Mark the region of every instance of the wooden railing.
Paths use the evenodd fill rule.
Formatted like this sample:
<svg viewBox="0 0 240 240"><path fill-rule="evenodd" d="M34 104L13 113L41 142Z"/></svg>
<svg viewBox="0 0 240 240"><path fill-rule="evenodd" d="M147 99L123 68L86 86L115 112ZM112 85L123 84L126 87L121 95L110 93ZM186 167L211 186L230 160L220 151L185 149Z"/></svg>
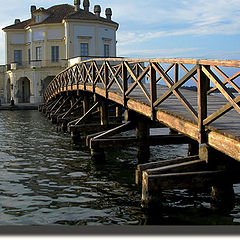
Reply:
<svg viewBox="0 0 240 240"><path fill-rule="evenodd" d="M136 88L140 89L144 97L151 106L152 118L154 121L156 110L173 94L187 110L198 125L200 134L199 143L205 143L205 127L227 113L233 108L240 114L240 81L240 61L224 60L207 60L185 59L135 59L103 58L101 59L95 59L87 60L66 69L57 75L50 83L45 92L45 101L47 102L59 93L71 89L79 89L86 90L86 87L90 85L94 94L96 87L101 87L106 92L104 97L108 98L108 93L112 90L117 88L122 97L121 105L126 106L128 98ZM225 105L221 107L209 115L207 109L208 105L207 96L217 90L227 100ZM194 86L197 91L197 103L195 107L187 98L181 90L185 85ZM162 83L168 87L166 91L162 93L161 88ZM233 88L238 96L234 97Z"/></svg>

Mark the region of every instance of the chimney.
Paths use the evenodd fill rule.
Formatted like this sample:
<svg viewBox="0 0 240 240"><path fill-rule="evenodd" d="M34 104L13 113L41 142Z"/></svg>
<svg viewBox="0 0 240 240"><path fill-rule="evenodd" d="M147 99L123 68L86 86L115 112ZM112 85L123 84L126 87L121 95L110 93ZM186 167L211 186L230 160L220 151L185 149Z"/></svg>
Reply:
<svg viewBox="0 0 240 240"><path fill-rule="evenodd" d="M21 22L20 19L15 19L15 24L17 24Z"/></svg>
<svg viewBox="0 0 240 240"><path fill-rule="evenodd" d="M89 0L84 0L83 4L84 8L84 10L89 12L90 3Z"/></svg>
<svg viewBox="0 0 240 240"><path fill-rule="evenodd" d="M36 6L34 5L32 5L30 9L32 18L33 18L33 12L36 11Z"/></svg>
<svg viewBox="0 0 240 240"><path fill-rule="evenodd" d="M95 5L94 8L94 12L97 17L100 17L101 9L100 5Z"/></svg>
<svg viewBox="0 0 240 240"><path fill-rule="evenodd" d="M107 20L111 20L112 15L112 11L111 8L106 8L105 13Z"/></svg>
<svg viewBox="0 0 240 240"><path fill-rule="evenodd" d="M80 9L80 0L74 0L75 11L79 11Z"/></svg>

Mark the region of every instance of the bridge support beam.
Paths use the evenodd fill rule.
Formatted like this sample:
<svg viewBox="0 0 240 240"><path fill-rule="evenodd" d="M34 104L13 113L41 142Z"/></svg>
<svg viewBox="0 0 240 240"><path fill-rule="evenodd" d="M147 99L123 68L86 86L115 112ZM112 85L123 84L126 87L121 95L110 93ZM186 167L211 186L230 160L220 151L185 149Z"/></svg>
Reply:
<svg viewBox="0 0 240 240"><path fill-rule="evenodd" d="M100 117L101 125L107 125L109 124L108 109L108 104L106 100L102 99L100 102Z"/></svg>
<svg viewBox="0 0 240 240"><path fill-rule="evenodd" d="M118 105L117 105L115 109L115 115L118 123L122 123L122 117L123 113L122 106Z"/></svg>
<svg viewBox="0 0 240 240"><path fill-rule="evenodd" d="M148 121L144 121L146 120L140 118L137 122L136 127L136 138L140 140L144 140L144 141L148 142L150 134L150 130ZM150 147L145 145L145 144L140 143L138 144L137 153L138 163L144 163L148 162L148 161L150 157Z"/></svg>
<svg viewBox="0 0 240 240"><path fill-rule="evenodd" d="M212 185L212 201L213 199L212 206L214 208L221 209L230 210L234 207L235 197L233 186L233 181L231 177L227 177L222 181L217 182ZM199 153L199 157L207 162L210 168L214 170L233 171L235 167L230 165L231 161L230 157L229 157L205 144L200 146Z"/></svg>
<svg viewBox="0 0 240 240"><path fill-rule="evenodd" d="M238 183L240 180L239 174L240 164L233 159L231 159L227 156L213 149L206 145L201 145L199 151L199 155L182 158L167 160L163 160L152 163L138 164L136 172L136 184L142 184L142 200L143 206L151 209L152 208L160 207L163 200L162 190L179 189L191 189L195 190L201 188L208 188L212 190L211 197L212 195L212 208L221 211L230 211L234 206L234 199L235 199L233 187L233 183ZM198 144L194 141L191 145L197 149Z"/></svg>

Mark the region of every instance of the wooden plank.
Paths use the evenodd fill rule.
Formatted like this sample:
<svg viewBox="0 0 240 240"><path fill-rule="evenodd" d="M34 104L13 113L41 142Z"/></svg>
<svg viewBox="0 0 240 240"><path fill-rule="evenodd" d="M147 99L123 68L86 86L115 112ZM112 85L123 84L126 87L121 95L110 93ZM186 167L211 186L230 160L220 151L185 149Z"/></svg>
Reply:
<svg viewBox="0 0 240 240"><path fill-rule="evenodd" d="M149 136L148 140L141 138L136 138L135 136L131 136L125 137L126 136L110 137L109 138L105 137L98 138L98 136L94 137L91 141L91 148L106 148L110 147L114 148L124 148L132 146L136 146L140 144L142 146L155 146L159 145L180 144L186 144L192 142L189 138L182 135L175 135L177 136L171 135L156 135L152 136ZM100 134L103 136L104 134L105 133ZM117 127L118 128L122 126Z"/></svg>
<svg viewBox="0 0 240 240"><path fill-rule="evenodd" d="M199 156L197 155L194 156L184 157L172 159L164 160L162 160L155 162L148 163L142 164L137 165L137 170L143 171L149 169L155 168L162 167L170 165L182 163L190 161L197 160L199 159Z"/></svg>
<svg viewBox="0 0 240 240"><path fill-rule="evenodd" d="M240 61L238 60L227 60L201 59L173 58L168 58L148 59L140 59L122 58L95 58L87 60L81 62L81 63L85 63L94 61L99 62L105 61L116 62L122 61L137 62L150 62L165 63L169 63L188 64L193 64L212 65L216 65L226 67L235 67L239 68L240 66ZM67 70L63 70L62 72L66 71Z"/></svg>
<svg viewBox="0 0 240 240"><path fill-rule="evenodd" d="M148 105L144 103L142 103L136 100L132 99L128 99L127 105L128 109L132 110L148 117L151 118L152 115L151 106Z"/></svg>
<svg viewBox="0 0 240 240"><path fill-rule="evenodd" d="M134 124L133 123L129 121L129 122L122 124L113 129L109 130L108 131L98 135L92 139L95 140L108 137L108 136L115 135L119 133L124 132L130 130L134 128Z"/></svg>
<svg viewBox="0 0 240 240"><path fill-rule="evenodd" d="M197 156L193 156L184 158L178 158L166 160L163 160L155 162L148 163L142 164L137 165L136 173L135 178L136 185L137 184L141 184L142 182L142 174L144 170L155 168L167 166L171 165L176 164L182 163L199 159L199 158L198 154Z"/></svg>
<svg viewBox="0 0 240 240"><path fill-rule="evenodd" d="M74 131L81 132L99 132L108 130L113 128L119 125L120 124L115 123L111 123L108 125L102 125L94 123L87 124L86 122L86 124L76 125L72 125L68 126L68 132Z"/></svg>
<svg viewBox="0 0 240 240"><path fill-rule="evenodd" d="M50 107L50 112L54 110L56 107L61 101L64 97L65 96L60 96L60 98L56 100L57 101L53 104L54 105ZM48 111L48 108L47 109Z"/></svg>
<svg viewBox="0 0 240 240"><path fill-rule="evenodd" d="M223 182L227 173L223 171L202 171L194 172L178 173L174 173L154 175L150 175L145 171L143 172L142 189L142 200L146 200L148 201L152 192L157 192L165 190L174 189L193 189L211 187L213 184Z"/></svg>
<svg viewBox="0 0 240 240"><path fill-rule="evenodd" d="M63 118L67 118L65 117L69 116L69 114L71 114L74 110L77 105L81 100L81 98L77 99L70 109L61 117Z"/></svg>
<svg viewBox="0 0 240 240"><path fill-rule="evenodd" d="M68 101L69 101L70 97L67 97L63 102L54 113L55 114L59 113Z"/></svg>
<svg viewBox="0 0 240 240"><path fill-rule="evenodd" d="M188 121L185 119L181 119L177 117L163 111L159 110L158 110L156 114L156 116L157 120L170 128L174 129L186 135L195 140L198 140L199 138L199 133L197 125Z"/></svg>
<svg viewBox="0 0 240 240"><path fill-rule="evenodd" d="M197 159L198 160L189 161L181 163L171 165L149 169L145 170L145 173L146 171L148 175L156 175L163 174L176 173L187 172L200 171L207 170L207 165L205 160Z"/></svg>
<svg viewBox="0 0 240 240"><path fill-rule="evenodd" d="M96 103L82 116L76 120L73 121L68 124L69 126L67 127L70 127L72 125L76 125L81 122L84 121L88 116L89 118L90 113L91 113L98 107L99 103L98 102Z"/></svg>
<svg viewBox="0 0 240 240"><path fill-rule="evenodd" d="M236 138L236 139L233 137L226 136L223 134L212 131L211 130L208 134L208 144L212 147L219 151L224 153L236 160L239 161L240 161L240 140Z"/></svg>

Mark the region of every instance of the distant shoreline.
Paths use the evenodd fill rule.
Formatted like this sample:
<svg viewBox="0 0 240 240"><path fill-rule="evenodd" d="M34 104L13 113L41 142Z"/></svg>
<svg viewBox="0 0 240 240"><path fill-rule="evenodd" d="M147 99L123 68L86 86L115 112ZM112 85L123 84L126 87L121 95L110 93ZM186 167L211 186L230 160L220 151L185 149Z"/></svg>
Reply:
<svg viewBox="0 0 240 240"><path fill-rule="evenodd" d="M195 86L183 86L180 88L190 90L196 92L197 92L197 87ZM233 88L228 88L228 90L232 93L239 93ZM222 93L217 89L213 92L216 93Z"/></svg>

